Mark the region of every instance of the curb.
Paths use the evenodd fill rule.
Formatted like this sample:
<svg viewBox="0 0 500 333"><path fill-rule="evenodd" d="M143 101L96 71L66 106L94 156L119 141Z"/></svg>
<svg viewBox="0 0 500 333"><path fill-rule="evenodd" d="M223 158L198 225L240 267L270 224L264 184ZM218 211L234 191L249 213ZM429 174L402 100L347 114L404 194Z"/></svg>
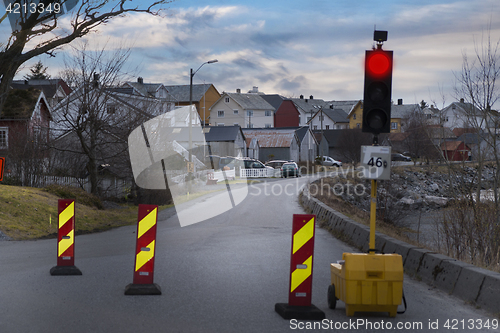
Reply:
<svg viewBox="0 0 500 333"><path fill-rule="evenodd" d="M414 276L435 287L467 302L472 303L494 314L500 313L500 274L468 264L444 255L400 241L376 231L376 248L382 253L396 253L402 256L405 273ZM309 195L305 188L299 198L303 207L308 209L317 215L317 220L325 220L330 228L344 235L355 246L364 252L368 252L369 232L369 227L356 222Z"/></svg>

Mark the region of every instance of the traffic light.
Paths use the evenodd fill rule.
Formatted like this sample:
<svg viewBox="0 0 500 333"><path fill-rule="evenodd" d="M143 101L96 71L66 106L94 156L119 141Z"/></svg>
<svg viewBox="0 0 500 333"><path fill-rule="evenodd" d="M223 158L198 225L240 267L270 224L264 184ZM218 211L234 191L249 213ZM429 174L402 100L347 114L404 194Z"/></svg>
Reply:
<svg viewBox="0 0 500 333"><path fill-rule="evenodd" d="M362 131L377 134L390 132L391 110L392 100L391 102L392 79L393 55L393 51L386 51L380 49L374 50L366 51L365 62L365 75L363 105L363 116Z"/></svg>

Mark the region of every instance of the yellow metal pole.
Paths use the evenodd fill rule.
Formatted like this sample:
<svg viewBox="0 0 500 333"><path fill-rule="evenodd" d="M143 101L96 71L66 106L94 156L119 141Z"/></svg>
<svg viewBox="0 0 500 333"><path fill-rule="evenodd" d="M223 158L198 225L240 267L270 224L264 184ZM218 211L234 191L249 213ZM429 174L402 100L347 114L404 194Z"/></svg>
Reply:
<svg viewBox="0 0 500 333"><path fill-rule="evenodd" d="M376 202L377 186L377 182L374 178L371 183L371 197L370 218L370 230L369 247L369 251L370 253L374 253L375 247L375 235L376 213Z"/></svg>

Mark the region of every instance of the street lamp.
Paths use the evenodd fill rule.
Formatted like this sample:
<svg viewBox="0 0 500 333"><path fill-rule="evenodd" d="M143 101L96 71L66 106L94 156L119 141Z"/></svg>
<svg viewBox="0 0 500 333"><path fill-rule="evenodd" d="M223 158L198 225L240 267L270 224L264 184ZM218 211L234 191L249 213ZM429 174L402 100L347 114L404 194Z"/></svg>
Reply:
<svg viewBox="0 0 500 333"><path fill-rule="evenodd" d="M193 72L193 70L191 67L190 71L190 85L189 108L189 152L189 160L190 168L188 171L188 194L191 190L192 168L192 111L192 98L193 82L193 78L198 71L206 64L210 64L218 62L218 59L214 59L201 64L197 70Z"/></svg>

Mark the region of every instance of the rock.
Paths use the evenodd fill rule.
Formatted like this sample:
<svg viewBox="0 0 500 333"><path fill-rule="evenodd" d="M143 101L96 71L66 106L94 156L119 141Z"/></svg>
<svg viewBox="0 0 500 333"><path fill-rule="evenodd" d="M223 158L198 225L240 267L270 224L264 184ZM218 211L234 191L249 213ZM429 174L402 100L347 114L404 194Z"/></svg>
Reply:
<svg viewBox="0 0 500 333"><path fill-rule="evenodd" d="M447 198L435 196L425 195L423 198L424 203L425 203L434 208L439 208L446 207L446 206L448 203L449 199Z"/></svg>
<svg viewBox="0 0 500 333"><path fill-rule="evenodd" d="M430 186L430 190L434 192L437 192L439 189L439 185L435 184L437 183L432 183Z"/></svg>

